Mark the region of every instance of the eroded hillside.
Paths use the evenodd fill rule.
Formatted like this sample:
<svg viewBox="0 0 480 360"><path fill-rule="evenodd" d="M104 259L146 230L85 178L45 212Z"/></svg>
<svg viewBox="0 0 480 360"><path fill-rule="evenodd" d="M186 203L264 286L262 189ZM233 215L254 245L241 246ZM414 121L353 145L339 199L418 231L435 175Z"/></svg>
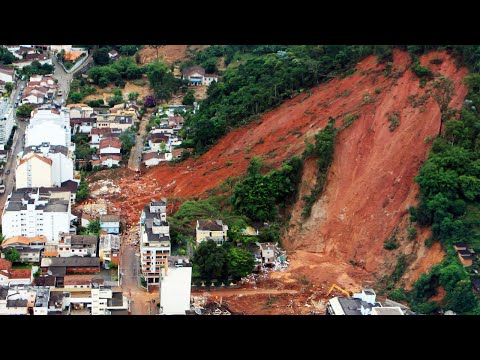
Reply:
<svg viewBox="0 0 480 360"><path fill-rule="evenodd" d="M345 78L337 78L301 94L262 116L258 120L231 132L197 160L190 159L177 166L160 165L136 179L133 174L122 171L113 180L121 189L122 196L114 195L109 199L115 208L133 222L137 222L143 205L152 198L162 196L181 199L207 196L207 191L222 184L227 178L242 175L253 156L262 155L267 164L278 167L286 159L303 151L305 142L326 125L330 116L336 118L337 126L357 115L350 126L340 132L336 140L334 161L331 167L325 193L312 208L312 216L306 221L301 219L302 200L295 204L290 228L283 239L284 244L293 254L290 272L307 276L315 283L337 281L345 286L356 286L363 281L374 280L374 274L391 271L397 253L383 249L383 243L399 224L399 237L405 232L407 207L416 203L417 188L414 179L422 163L427 157L432 138L438 134L440 123L439 108L434 99L425 95L418 78L409 69L410 55L396 50L389 77L385 73L385 65L378 65L375 57L369 57L358 64L355 73ZM460 83L468 70L457 69L452 58L445 53L433 52L421 58L421 63L428 66L432 71L450 77L456 85L455 95L450 106L457 109L462 105L467 89ZM413 252L420 256L407 275L417 276L442 257L440 249L435 247L427 250L421 245L428 234L420 232L416 241L401 241L400 251ZM301 194L307 193L315 178L315 162L306 162ZM391 132L388 118L395 113L400 124ZM444 59L440 64L434 65L429 62L433 59ZM283 273L281 277L289 277L291 273Z"/></svg>

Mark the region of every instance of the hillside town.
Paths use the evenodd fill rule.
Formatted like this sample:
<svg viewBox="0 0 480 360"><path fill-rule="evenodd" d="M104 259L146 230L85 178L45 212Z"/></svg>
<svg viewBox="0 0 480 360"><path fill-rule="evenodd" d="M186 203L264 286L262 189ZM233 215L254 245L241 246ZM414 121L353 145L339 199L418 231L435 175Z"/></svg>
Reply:
<svg viewBox="0 0 480 360"><path fill-rule="evenodd" d="M198 297L192 297L192 260L187 256L173 255L167 213L167 200L161 197L146 204L138 219L139 227L129 223L105 207L96 211L86 210L82 190L84 169L98 170L128 165L122 135L129 131L136 136L142 119L141 108L135 100L116 104L112 107L93 107L83 103L67 103L70 80L55 75L67 73L67 68L53 56L62 50L64 61L76 61L85 51L68 45L34 46L5 46L17 58L10 67L1 67L2 89L10 88L2 103L2 142L0 146L4 159L2 167L2 235L0 269L0 315L58 315L192 314L215 313L211 305L198 305ZM193 106L175 105L159 107L156 113L151 114L148 131L141 147L141 163L146 168L180 158L184 114L197 111L198 105L194 102ZM228 226L218 219L197 219L196 245L212 239L218 246L229 240ZM255 263L250 272L258 272L266 266L279 266L285 262L285 252L272 243L257 243ZM203 68L197 66L185 70L181 75L190 86L208 86L219 78L213 74L206 74ZM54 65L52 73L25 77L19 71L36 60L41 64ZM126 247L133 251L126 264L122 255ZM18 108L26 105L30 113L20 115ZM113 62L118 56L118 51L108 54ZM237 286L232 282L225 282L220 287ZM133 277L125 279L126 267ZM86 153L79 152L79 146L87 147ZM148 298L143 305L138 298ZM227 309L220 314L232 314ZM140 291L143 296L134 296Z"/></svg>
<svg viewBox="0 0 480 360"><path fill-rule="evenodd" d="M464 48L426 48L412 46L246 45L0 45L0 315L354 315L358 316L435 314L448 315L480 313L480 245L478 238L480 184L476 154L478 142L477 105L480 80L458 61Z"/></svg>

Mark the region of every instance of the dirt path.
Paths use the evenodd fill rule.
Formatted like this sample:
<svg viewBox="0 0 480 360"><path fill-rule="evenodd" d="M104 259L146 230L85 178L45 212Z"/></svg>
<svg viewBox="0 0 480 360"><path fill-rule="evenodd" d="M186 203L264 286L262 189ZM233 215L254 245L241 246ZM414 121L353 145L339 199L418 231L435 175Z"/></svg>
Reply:
<svg viewBox="0 0 480 360"><path fill-rule="evenodd" d="M158 303L158 292L154 293L149 293L140 287L138 283L139 263L139 257L135 256L136 248L131 245L122 246L121 260L123 276L121 289L124 293L131 301L131 315L151 315L154 311L154 305L151 304L151 299L156 299Z"/></svg>
<svg viewBox="0 0 480 360"><path fill-rule="evenodd" d="M147 134L147 130L146 127L148 123L147 117L145 117L140 123L139 131L136 136L136 141L135 145L131 150L130 157L128 163L128 168L134 171L138 171L140 169L142 157L142 153L144 140ZM148 117L149 118L150 113Z"/></svg>
<svg viewBox="0 0 480 360"><path fill-rule="evenodd" d="M271 295L276 294L298 294L298 290L288 290L266 289L247 289L242 288L238 289L231 289L209 290L198 290L192 291L191 296L200 296L206 293L212 296L228 296L241 295L245 296L246 295L271 294Z"/></svg>

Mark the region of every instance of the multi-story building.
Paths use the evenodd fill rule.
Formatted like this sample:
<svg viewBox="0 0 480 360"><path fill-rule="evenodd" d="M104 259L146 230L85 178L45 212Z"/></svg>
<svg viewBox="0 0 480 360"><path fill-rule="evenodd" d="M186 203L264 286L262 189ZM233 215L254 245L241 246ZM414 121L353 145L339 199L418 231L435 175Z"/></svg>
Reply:
<svg viewBox="0 0 480 360"><path fill-rule="evenodd" d="M52 174L52 160L34 153L31 153L24 155L20 161L16 170L16 188L19 189L29 187L49 187L53 185Z"/></svg>
<svg viewBox="0 0 480 360"><path fill-rule="evenodd" d="M161 201L152 201L144 207L140 221L140 255L142 273L147 283L147 288L150 286L158 286L160 282L161 270L163 268L168 267L168 257L171 252L171 245L169 229L169 225L166 219L166 200L162 199Z"/></svg>
<svg viewBox="0 0 480 360"><path fill-rule="evenodd" d="M44 143L39 146L30 146L25 148L24 153L17 166L16 171L16 188L19 189L29 187L60 187L65 181L73 181L74 177L74 155L67 147L60 145L55 146L48 143Z"/></svg>
<svg viewBox="0 0 480 360"><path fill-rule="evenodd" d="M57 244L60 238L60 234L75 231L70 224L76 218L71 213L71 193L67 191L54 192L49 190L42 192L37 188L35 189L25 189L13 191L8 197L3 211L2 232L6 238L17 236L33 237L42 235L46 237L48 243L52 243Z"/></svg>
<svg viewBox="0 0 480 360"><path fill-rule="evenodd" d="M14 115L12 106L10 106L6 100L4 101L0 101L0 147L3 148L7 143L11 135L12 130L14 125Z"/></svg>
<svg viewBox="0 0 480 360"><path fill-rule="evenodd" d="M25 132L25 146L38 146L44 143L48 143L51 145L59 145L67 147L70 151L75 152L75 144L72 144L71 139L71 130L69 114L67 109L63 109L60 111L56 109L37 109L32 112L32 116Z"/></svg>
<svg viewBox="0 0 480 360"><path fill-rule="evenodd" d="M98 249L99 249L98 254L101 262L107 267L110 262L117 266L118 266L119 262L120 240L120 236L113 234L107 234L105 235L101 235L100 237Z"/></svg>
<svg viewBox="0 0 480 360"><path fill-rule="evenodd" d="M102 286L94 286L91 290L91 315L113 315L117 312L121 314L129 310L129 303L128 299L124 296L122 292L114 291L113 292L111 288Z"/></svg>
<svg viewBox="0 0 480 360"><path fill-rule="evenodd" d="M73 235L66 233L64 234L60 234L60 239L58 244L50 244L45 246L45 250L44 257L46 253L47 255L54 257L66 257L79 256L83 257L86 256L90 256L95 257L97 252L97 236L93 235Z"/></svg>

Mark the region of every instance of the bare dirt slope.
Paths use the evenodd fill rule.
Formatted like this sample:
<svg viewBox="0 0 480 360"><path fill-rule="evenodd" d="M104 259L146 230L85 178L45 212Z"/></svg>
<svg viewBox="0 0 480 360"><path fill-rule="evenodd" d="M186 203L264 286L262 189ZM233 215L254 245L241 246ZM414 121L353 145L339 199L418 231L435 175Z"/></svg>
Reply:
<svg viewBox="0 0 480 360"><path fill-rule="evenodd" d="M161 45L158 49L158 54L159 58L169 65L174 63L178 61L182 61L187 59L190 53L196 51L206 48L209 45ZM157 50L151 46L146 46L140 50L140 64L147 64L152 62L157 59Z"/></svg>
<svg viewBox="0 0 480 360"><path fill-rule="evenodd" d="M419 89L417 80L408 69L396 82L384 84L383 76L371 87L381 86L382 90L376 101L362 108L360 117L348 128L340 133L336 142L334 159L329 175L325 193L312 208L312 215L306 222L301 219L302 200L296 204L292 217L291 226L283 241L289 249L304 250L297 255L302 262L309 253L320 254L315 263L325 261L339 265L339 274L346 273L339 264L355 264L370 274L383 273L392 269L396 262L396 254L383 248L384 242L401 222L406 220L408 207L416 204L418 188L414 181L420 167L428 155L430 143L424 140L428 137L433 138L438 134L440 123L439 107L431 97L422 106L413 107L411 97L424 95L426 89ZM428 61L434 57L441 57L447 60L440 66L436 66L435 70L450 77L456 84L456 94L450 106L460 108L467 90L460 83L466 72L465 68L457 71L452 61L443 54L433 53L422 58L422 63L434 68ZM398 113L400 124L393 132L389 130L387 118L394 112ZM407 62L406 54L396 53L395 66L404 67ZM422 245L407 244L403 248L409 247L411 252L421 250ZM360 97L368 89L354 91L350 97ZM354 87L360 85L364 80L359 78ZM335 115L329 107L325 113ZM417 241L424 240L421 232ZM434 248L435 254L438 261L438 249ZM426 268L421 262L417 267ZM421 275L417 270L414 275ZM423 255L428 256L423 249Z"/></svg>
<svg viewBox="0 0 480 360"><path fill-rule="evenodd" d="M428 87L421 90L418 79L409 69L410 55L396 50L390 78L385 76L384 65L378 65L375 57L369 57L360 62L354 74L344 78L337 78L301 94L262 116L259 120L231 132L223 138L208 152L195 161L191 159L177 166L161 165L150 170L139 179L125 170L119 170L112 178L122 190L122 196L113 195L111 200L114 207L133 222L138 221L142 206L153 197L165 196L179 199L205 197L208 190L218 186L230 177L242 175L254 155L262 155L268 164L278 167L286 159L303 151L305 138L310 138L326 125L329 116L336 117L338 126L349 113L359 115L352 125L340 133L336 141L334 158L325 193L313 207L311 218L304 222L300 218L302 202L298 201L293 210L292 224L283 241L292 256L291 272L296 275L303 274L316 283L337 281L344 286L357 287L375 279L375 274L392 272L398 250L390 252L383 249L383 242L400 222L399 235L404 238L407 208L415 204L418 190L413 180L427 156L431 143L424 138L437 136L440 123L439 107L432 98L421 98ZM445 53L433 52L421 58L421 62L436 72L449 76L456 84L456 94L450 106L459 108L467 91L460 81L467 73L465 68L457 69L452 58ZM401 240L401 250L421 254L406 275L417 276L443 256L439 248L425 249L423 243L428 233L419 231L418 241ZM315 179L315 162L308 162L304 174L302 192L307 194ZM388 116L394 112L398 113L400 124L392 133L389 129ZM428 62L434 58L443 58L443 64L433 65Z"/></svg>

